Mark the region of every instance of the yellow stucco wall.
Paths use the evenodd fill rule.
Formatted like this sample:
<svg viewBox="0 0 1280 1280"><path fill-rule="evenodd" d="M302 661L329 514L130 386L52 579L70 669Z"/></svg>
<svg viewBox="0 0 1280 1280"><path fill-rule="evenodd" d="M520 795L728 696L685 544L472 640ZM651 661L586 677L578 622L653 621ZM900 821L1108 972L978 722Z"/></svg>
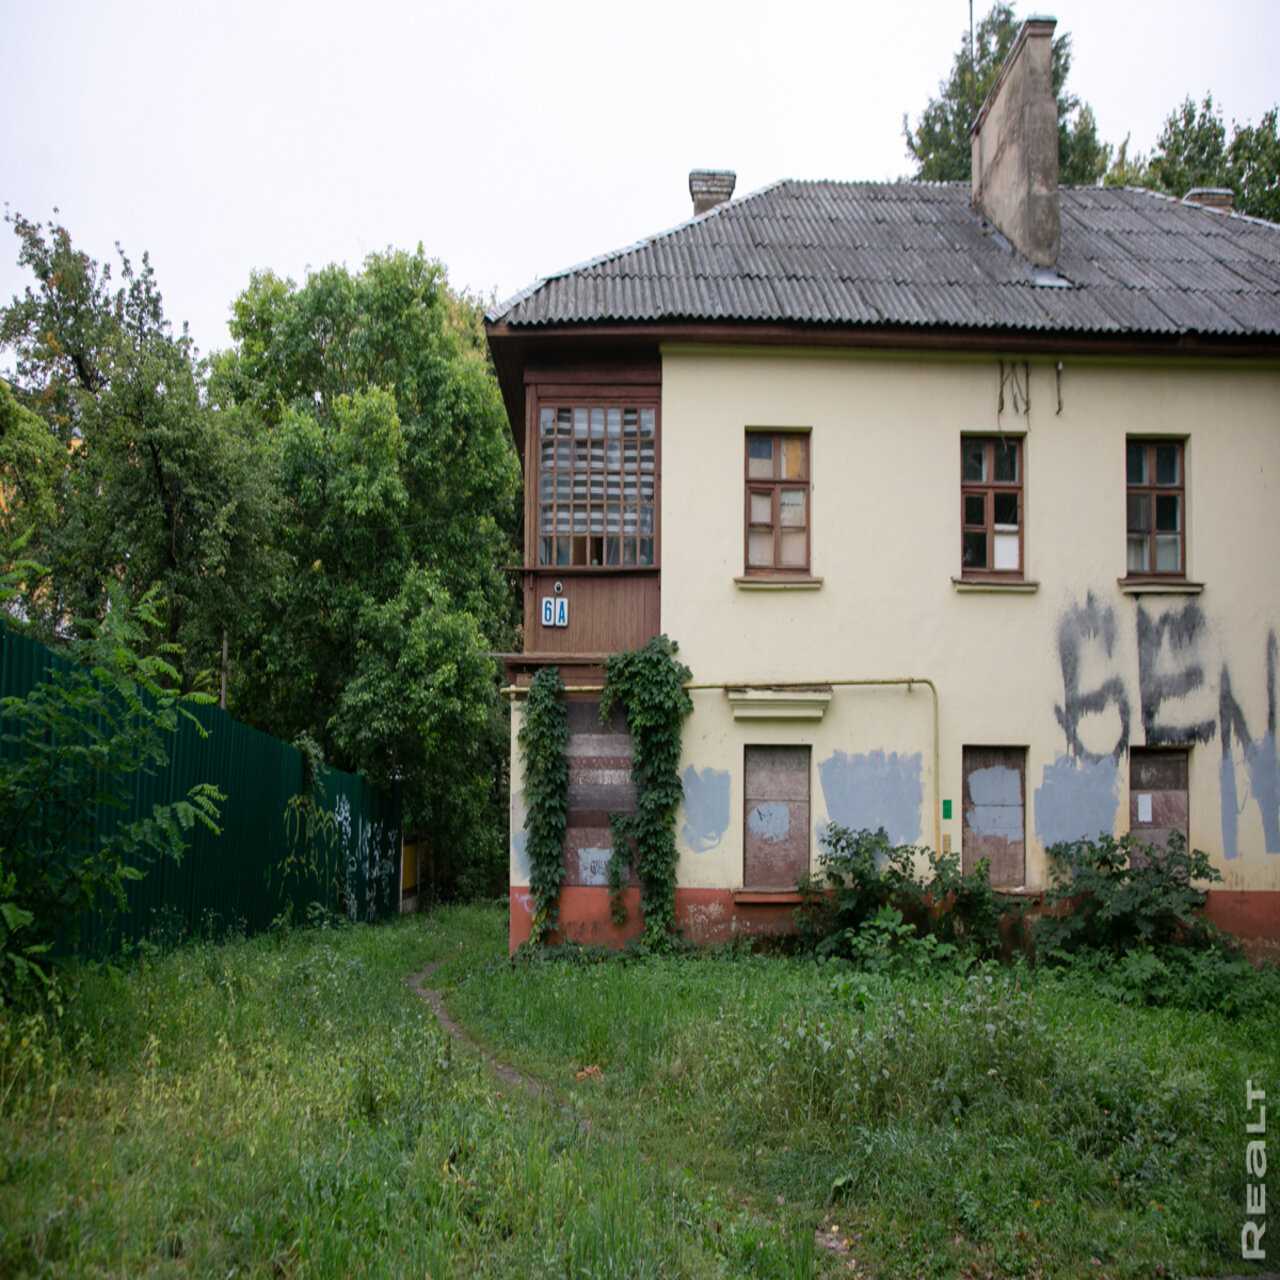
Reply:
<svg viewBox="0 0 1280 1280"><path fill-rule="evenodd" d="M1280 849L1267 853L1263 809L1275 832L1274 736L1268 743L1268 645L1280 619L1280 368L1072 360L1031 362L1029 413L1015 413L1010 385L1000 414L998 360L669 349L662 358L662 629L676 640L698 683L928 677L938 687L938 776L934 777L932 704L927 688L836 688L822 721L736 722L722 690L698 690L685 741L686 810L679 825L682 885L733 887L742 884L743 748L746 743L806 743L812 746L811 824L849 813L876 816L868 788L879 778L890 835L933 845L935 799L953 801L940 833L960 849L963 745L1026 747L1027 882L1045 883L1044 844L1072 820L1108 812L1117 831L1128 825L1128 776L1120 703L1127 703L1128 744L1148 742L1144 721L1175 736L1201 725L1190 755L1190 820L1192 843L1211 852L1229 888L1280 889ZM812 432L812 573L824 580L817 590L752 591L734 582L743 572L743 434L747 427L803 428ZM1031 595L959 592L961 433L1024 435L1025 575L1040 585ZM1125 595L1117 582L1125 573L1125 440L1136 433L1186 438L1188 578L1205 585L1197 595ZM1079 695L1102 694L1102 710L1078 715L1078 747L1102 759L1091 763L1071 754L1061 718L1071 719L1065 670L1074 662ZM1247 760L1237 721L1223 762L1223 674L1253 743ZM1152 641L1139 661L1140 610Z"/></svg>

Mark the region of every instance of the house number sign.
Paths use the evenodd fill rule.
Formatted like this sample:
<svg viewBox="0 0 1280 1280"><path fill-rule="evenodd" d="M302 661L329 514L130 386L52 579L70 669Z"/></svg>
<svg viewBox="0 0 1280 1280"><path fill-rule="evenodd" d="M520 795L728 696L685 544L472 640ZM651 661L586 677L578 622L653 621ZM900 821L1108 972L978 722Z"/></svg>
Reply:
<svg viewBox="0 0 1280 1280"><path fill-rule="evenodd" d="M564 597L547 596L541 599L541 619L543 627L568 627L568 600Z"/></svg>

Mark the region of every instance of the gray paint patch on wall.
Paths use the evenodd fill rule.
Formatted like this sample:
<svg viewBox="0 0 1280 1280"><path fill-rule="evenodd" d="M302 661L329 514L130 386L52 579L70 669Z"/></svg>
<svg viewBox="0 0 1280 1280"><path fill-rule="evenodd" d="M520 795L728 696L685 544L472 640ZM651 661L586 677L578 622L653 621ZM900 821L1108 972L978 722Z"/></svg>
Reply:
<svg viewBox="0 0 1280 1280"><path fill-rule="evenodd" d="M766 801L757 804L750 811L747 818L747 824L751 832L765 841L780 842L786 839L790 828L790 809L785 803Z"/></svg>
<svg viewBox="0 0 1280 1280"><path fill-rule="evenodd" d="M1035 826L1037 838L1047 846L1058 842L1094 838L1101 832L1113 832L1119 800L1119 771L1117 761L1109 756L1090 762L1059 753L1053 764L1043 767L1043 784L1035 791Z"/></svg>
<svg viewBox="0 0 1280 1280"><path fill-rule="evenodd" d="M719 845L728 829L730 820L730 773L709 768L699 771L690 764L682 775L685 815L682 833L683 842L695 853L705 852Z"/></svg>
<svg viewBox="0 0 1280 1280"><path fill-rule="evenodd" d="M1002 837L1009 840L1020 841L1023 834L1021 776L1017 770L1001 766L993 766L976 770L969 774L969 792L975 804L965 815L966 824L979 835Z"/></svg>
<svg viewBox="0 0 1280 1280"><path fill-rule="evenodd" d="M607 870L612 851L608 848L594 847L584 847L577 851L579 873L577 882L582 885L603 886L608 883Z"/></svg>
<svg viewBox="0 0 1280 1280"><path fill-rule="evenodd" d="M1270 854L1280 853L1280 763L1274 736L1269 732L1255 742L1245 744L1243 748L1244 761L1249 775L1250 791L1261 815L1265 851ZM1220 787L1223 843L1225 859L1233 859L1239 856L1239 817L1244 807L1238 800L1234 757L1224 753L1220 766Z"/></svg>
<svg viewBox="0 0 1280 1280"><path fill-rule="evenodd" d="M920 839L923 798L921 753L907 754L876 752L851 755L838 751L817 767L828 814L832 822L851 830L884 828L893 844L912 844Z"/></svg>
<svg viewBox="0 0 1280 1280"><path fill-rule="evenodd" d="M513 833L511 843L515 856L515 874L514 879L516 883L528 883L531 872L527 851L528 833L526 829L522 828Z"/></svg>

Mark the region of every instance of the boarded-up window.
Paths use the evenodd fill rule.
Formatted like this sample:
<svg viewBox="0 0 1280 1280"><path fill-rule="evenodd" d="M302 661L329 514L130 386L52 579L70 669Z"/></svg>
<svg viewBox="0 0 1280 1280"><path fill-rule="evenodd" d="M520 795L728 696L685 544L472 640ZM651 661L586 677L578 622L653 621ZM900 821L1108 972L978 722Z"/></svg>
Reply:
<svg viewBox="0 0 1280 1280"><path fill-rule="evenodd" d="M1129 816L1131 833L1144 844L1165 847L1172 831L1179 830L1185 839L1189 839L1188 772L1188 753L1184 750L1131 748L1130 753L1130 779Z"/></svg>
<svg viewBox="0 0 1280 1280"><path fill-rule="evenodd" d="M565 884L570 885L605 885L612 848L609 814L636 811L636 792L631 779L632 745L621 710L616 710L607 725L600 724L599 701L571 701L566 704L570 738L567 749L569 776L567 827L565 842Z"/></svg>
<svg viewBox="0 0 1280 1280"><path fill-rule="evenodd" d="M806 746L746 746L745 755L744 887L756 889L793 889L796 878L809 870L810 747Z"/></svg>
<svg viewBox="0 0 1280 1280"><path fill-rule="evenodd" d="M1025 833L1024 810L1025 780L1025 749L1013 747L964 746L963 751L963 803L962 868L965 873L971 872L983 857L989 862L990 882L996 888L1021 887L1025 881Z"/></svg>

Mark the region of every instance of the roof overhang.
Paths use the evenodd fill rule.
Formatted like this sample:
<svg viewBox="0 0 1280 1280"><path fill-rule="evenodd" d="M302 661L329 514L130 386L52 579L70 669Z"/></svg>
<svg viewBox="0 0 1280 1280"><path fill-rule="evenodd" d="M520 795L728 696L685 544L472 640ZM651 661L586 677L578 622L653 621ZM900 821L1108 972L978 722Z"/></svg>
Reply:
<svg viewBox="0 0 1280 1280"><path fill-rule="evenodd" d="M706 321L608 322L539 326L512 326L498 320L486 322L486 334L517 450L523 452L523 423L525 408L525 370L531 361L580 364L621 359L657 359L663 345L754 346L934 353L981 354L1004 358L1107 357L1134 359L1170 358L1280 361L1280 337L1272 335L1159 334L1025 330L1005 328L951 328L940 326L848 326Z"/></svg>

